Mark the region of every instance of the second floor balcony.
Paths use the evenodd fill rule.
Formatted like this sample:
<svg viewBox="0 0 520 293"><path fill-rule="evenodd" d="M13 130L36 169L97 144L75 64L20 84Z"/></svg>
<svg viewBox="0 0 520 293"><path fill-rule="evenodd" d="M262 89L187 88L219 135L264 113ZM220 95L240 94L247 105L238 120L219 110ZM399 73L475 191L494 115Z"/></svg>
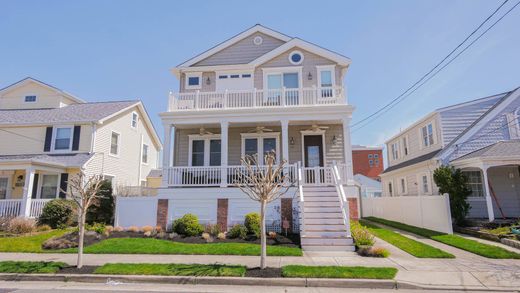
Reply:
<svg viewBox="0 0 520 293"><path fill-rule="evenodd" d="M339 87L321 87L299 88L263 89L239 90L230 90L214 92L203 92L199 91L176 93L170 93L169 100L169 112L196 110L211 110L234 109L259 108L288 107L318 106L329 105L346 105L347 101L344 88Z"/></svg>

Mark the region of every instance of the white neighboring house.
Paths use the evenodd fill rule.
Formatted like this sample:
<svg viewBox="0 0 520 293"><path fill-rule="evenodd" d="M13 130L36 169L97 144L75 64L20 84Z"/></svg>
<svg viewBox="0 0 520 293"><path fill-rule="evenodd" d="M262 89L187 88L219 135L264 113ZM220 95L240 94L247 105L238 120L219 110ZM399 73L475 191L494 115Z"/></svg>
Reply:
<svg viewBox="0 0 520 293"><path fill-rule="evenodd" d="M370 197L368 198L381 197L382 195L382 185L380 181L371 178L361 174L355 174L354 177L355 181L359 184L360 188L360 196L363 197Z"/></svg>
<svg viewBox="0 0 520 293"><path fill-rule="evenodd" d="M508 92L438 109L427 115L386 142L389 165L381 175L385 196L434 195L438 194L438 190L433 181L433 171L440 165L451 165L464 171L469 178L469 185L473 193L468 199L471 206L469 218L486 218L490 221L502 216L516 218L520 216L520 88Z"/></svg>
<svg viewBox="0 0 520 293"><path fill-rule="evenodd" d="M303 249L353 250L349 229L349 206L357 207L357 189L353 186L352 157L349 128L353 107L347 101L344 78L351 62L349 58L300 39L291 37L260 25L256 25L173 68L172 73L179 79L180 93L170 93L168 109L160 115L165 128L162 185L158 193L158 202L150 204L148 213L137 220L122 212L123 203L119 208L118 225L149 224L169 226L173 220L187 213L195 213L202 222L219 224L225 229L237 223L243 223L245 214L259 211L259 204L246 197L235 185L240 167L240 159L246 155L258 154L261 161L265 152L275 151L278 159L288 160L287 173L294 181L294 188L282 199L268 206L268 229L281 231L284 222L293 223L288 229L302 234ZM127 203L126 209L133 212L146 201L135 198L135 204ZM336 178L333 172L334 163L338 169Z"/></svg>
<svg viewBox="0 0 520 293"><path fill-rule="evenodd" d="M161 142L155 131L142 103L137 101L86 102L55 87L32 78L26 78L0 90L0 216L18 216L37 217L45 203L51 199L66 197L60 189L67 190L67 179L81 170L85 171L88 175L99 174L112 181L114 187L123 186L138 186L146 182L146 177L151 169L157 168L158 154L161 148Z"/></svg>

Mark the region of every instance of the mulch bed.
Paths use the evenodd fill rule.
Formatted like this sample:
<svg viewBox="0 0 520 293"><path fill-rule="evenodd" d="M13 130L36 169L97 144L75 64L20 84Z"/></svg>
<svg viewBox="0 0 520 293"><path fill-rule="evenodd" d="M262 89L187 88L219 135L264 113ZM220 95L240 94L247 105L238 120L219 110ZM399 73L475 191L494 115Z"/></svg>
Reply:
<svg viewBox="0 0 520 293"><path fill-rule="evenodd" d="M58 273L61 274L93 274L97 266L84 266L80 269L74 266L69 266L71 267L67 267L60 269Z"/></svg>
<svg viewBox="0 0 520 293"><path fill-rule="evenodd" d="M271 268L269 267L263 270L259 268L248 268L245 275L246 277L267 278L279 278L282 276L281 273L281 268Z"/></svg>

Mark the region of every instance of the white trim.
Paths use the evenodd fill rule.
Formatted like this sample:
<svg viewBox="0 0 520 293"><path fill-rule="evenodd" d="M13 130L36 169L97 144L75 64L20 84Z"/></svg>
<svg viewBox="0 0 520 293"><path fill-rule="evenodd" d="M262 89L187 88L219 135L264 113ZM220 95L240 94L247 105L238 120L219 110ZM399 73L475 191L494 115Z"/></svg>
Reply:
<svg viewBox="0 0 520 293"><path fill-rule="evenodd" d="M258 160L260 165L264 164L263 159L264 144L263 143L264 138L274 138L276 145L276 163L278 164L282 155L280 152L280 132L267 132L259 133L253 132L255 133L241 133L241 158L245 158L245 139L252 138L257 139L257 152Z"/></svg>
<svg viewBox="0 0 520 293"><path fill-rule="evenodd" d="M121 133L114 130L111 130L110 140L109 147L109 153L108 151L109 156L116 157L120 157L121 147ZM112 136L114 133L118 135L117 146L117 154L113 154L112 151Z"/></svg>
<svg viewBox="0 0 520 293"><path fill-rule="evenodd" d="M188 166L192 166L192 149L193 145L192 145L194 140L199 140L204 141L204 162L203 166L210 166L210 141L213 140L221 140L221 135L219 134L211 134L203 135L191 134L193 135L188 135L189 141L189 145L188 150L189 148L188 157ZM222 153L222 148L221 151Z"/></svg>
<svg viewBox="0 0 520 293"><path fill-rule="evenodd" d="M51 152L54 153L72 152L72 147L74 135L74 125L56 125L54 126L53 126L51 142ZM69 147L66 149L58 149L60 150L55 149L55 142L58 129L70 129Z"/></svg>
<svg viewBox="0 0 520 293"><path fill-rule="evenodd" d="M317 86L321 88L323 88L322 84L321 83L321 72L324 71L329 71L331 72L331 76L332 88L336 86L335 76L336 74L335 67L337 66L333 65L318 65L316 66L317 74L317 82L318 80Z"/></svg>
<svg viewBox="0 0 520 293"><path fill-rule="evenodd" d="M201 89L203 80L202 79L202 72L196 72L192 73L185 73L185 86L184 88L189 90L190 89ZM199 84L197 85L189 85L189 78L191 78L192 77L197 77L199 80Z"/></svg>
<svg viewBox="0 0 520 293"><path fill-rule="evenodd" d="M288 58L289 62L294 65L301 65L303 63L304 59L304 55L301 51L297 50L293 50L293 51L289 53ZM295 62L292 60L292 56L296 54L299 54L301 58L299 62Z"/></svg>
<svg viewBox="0 0 520 293"><path fill-rule="evenodd" d="M282 88L286 87L283 83L283 74L290 73L297 73L298 75L298 88L302 88L303 86L302 71L303 67L301 66L293 66L291 67L278 67L262 68L263 78L263 88L266 90L264 91L267 95L269 89L268 88L268 78L267 80L268 75L281 75L281 78Z"/></svg>
<svg viewBox="0 0 520 293"><path fill-rule="evenodd" d="M43 87L47 88L72 100L76 102L77 103L85 103L85 101L68 93L57 88L30 77L23 79L1 89L0 90L0 95L11 90L13 90L19 87L23 86L28 83L31 82L35 83Z"/></svg>
<svg viewBox="0 0 520 293"><path fill-rule="evenodd" d="M311 130L304 130L300 131L301 135L301 143L302 161L303 167L305 164L305 153L304 136L317 135L321 135L322 137L322 150L323 162L323 166L325 166L327 161L326 158L326 147L325 134L325 130L315 130L317 131Z"/></svg>

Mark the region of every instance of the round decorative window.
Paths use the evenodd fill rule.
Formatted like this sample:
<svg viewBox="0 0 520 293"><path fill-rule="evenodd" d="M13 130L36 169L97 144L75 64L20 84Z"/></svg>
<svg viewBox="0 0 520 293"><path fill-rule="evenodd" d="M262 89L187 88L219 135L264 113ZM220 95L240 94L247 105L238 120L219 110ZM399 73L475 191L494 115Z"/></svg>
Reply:
<svg viewBox="0 0 520 293"><path fill-rule="evenodd" d="M255 38L254 36L253 43L256 45L261 45L263 41L263 38L260 36L256 36Z"/></svg>
<svg viewBox="0 0 520 293"><path fill-rule="evenodd" d="M303 54L299 51L294 51L289 54L289 60L292 64L297 65L301 64L304 58Z"/></svg>

